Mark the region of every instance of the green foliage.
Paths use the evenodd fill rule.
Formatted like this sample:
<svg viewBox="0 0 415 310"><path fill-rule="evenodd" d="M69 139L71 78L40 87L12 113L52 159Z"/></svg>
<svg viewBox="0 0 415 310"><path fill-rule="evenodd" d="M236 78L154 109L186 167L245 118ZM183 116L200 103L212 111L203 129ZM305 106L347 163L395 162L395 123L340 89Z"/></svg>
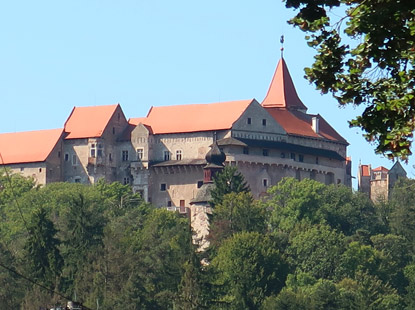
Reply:
<svg viewBox="0 0 415 310"><path fill-rule="evenodd" d="M56 237L57 230L56 230L52 221L48 217L48 213L44 208L40 208L33 213L28 224L29 235L26 244L27 255L29 262L29 268L31 276L34 280L40 281L44 285L53 288L57 285L56 280L60 275L63 264L63 260L59 251L59 246L60 242Z"/></svg>
<svg viewBox="0 0 415 310"><path fill-rule="evenodd" d="M311 273L316 278L334 278L336 268L342 253L343 253L345 244L345 238L343 234L332 229L326 225L321 224L312 226L304 225L298 225L290 238L290 244L287 250L290 258L290 264L299 271Z"/></svg>
<svg viewBox="0 0 415 310"><path fill-rule="evenodd" d="M307 0L284 0L287 7L297 9L299 13L289 22L311 35L306 37L309 45L317 51L313 67L305 69L307 78L323 93L331 92L341 105L347 104L362 105L366 107L362 115L351 121L349 125L361 127L365 132L366 140L376 143L376 152L385 154L391 157L396 156L406 159L411 153L410 148L415 127L415 98L414 94L415 58L415 22L413 18L415 10L415 2L408 0L399 1L391 0L368 0L364 1L334 0L311 1Z"/></svg>
<svg viewBox="0 0 415 310"><path fill-rule="evenodd" d="M264 232L266 228L266 220L267 212L264 206L259 203L254 201L250 192L239 192L241 193L232 192L224 196L221 204L215 206L210 224L209 242L211 242L211 246L215 247L219 245L221 241L229 237L235 233L245 231L251 231Z"/></svg>
<svg viewBox="0 0 415 310"><path fill-rule="evenodd" d="M212 261L212 267L218 271L217 284L223 286L222 295L220 301L229 305L229 309L258 309L266 297L281 290L287 273L287 267L279 252L271 239L256 232L242 232L234 235L225 241L219 249L218 254Z"/></svg>
<svg viewBox="0 0 415 310"><path fill-rule="evenodd" d="M230 166L226 166L223 170L215 176L214 181L215 186L211 193L211 204L214 206L221 204L223 199L225 195L233 192L236 193L245 192L249 192L249 188L242 174L238 171L236 167Z"/></svg>

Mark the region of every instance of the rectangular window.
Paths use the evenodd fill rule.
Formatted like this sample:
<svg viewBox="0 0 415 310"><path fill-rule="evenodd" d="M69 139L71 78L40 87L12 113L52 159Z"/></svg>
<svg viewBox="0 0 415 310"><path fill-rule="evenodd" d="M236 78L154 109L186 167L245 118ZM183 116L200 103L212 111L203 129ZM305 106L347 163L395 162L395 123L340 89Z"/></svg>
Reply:
<svg viewBox="0 0 415 310"><path fill-rule="evenodd" d="M268 149L263 149L263 156L269 156L269 154Z"/></svg>
<svg viewBox="0 0 415 310"><path fill-rule="evenodd" d="M111 163L112 159L112 155L113 154L109 153L109 160Z"/></svg>
<svg viewBox="0 0 415 310"><path fill-rule="evenodd" d="M64 158L65 161L69 161L69 154L67 153L65 153Z"/></svg>
<svg viewBox="0 0 415 310"><path fill-rule="evenodd" d="M263 179L263 185L264 187L268 187L268 179Z"/></svg>
<svg viewBox="0 0 415 310"><path fill-rule="evenodd" d="M250 125L251 123L251 118L247 118L247 124Z"/></svg>
<svg viewBox="0 0 415 310"><path fill-rule="evenodd" d="M142 160L143 158L144 153L144 149L143 148L139 148L135 151L137 151L137 160Z"/></svg>
<svg viewBox="0 0 415 310"><path fill-rule="evenodd" d="M97 156L100 157L104 156L103 155L102 149L98 148L97 152Z"/></svg>
<svg viewBox="0 0 415 310"><path fill-rule="evenodd" d="M172 205L172 201L168 201L167 203L167 207L171 207Z"/></svg>
<svg viewBox="0 0 415 310"><path fill-rule="evenodd" d="M182 151L180 150L176 150L176 160L182 160Z"/></svg>
<svg viewBox="0 0 415 310"><path fill-rule="evenodd" d="M281 158L285 158L286 156L284 152L281 152L280 156Z"/></svg>
<svg viewBox="0 0 415 310"><path fill-rule="evenodd" d="M72 159L72 165L76 165L77 163L77 158L76 154L73 154Z"/></svg>
<svg viewBox="0 0 415 310"><path fill-rule="evenodd" d="M90 157L95 157L96 155L96 149L95 148L91 148L90 153Z"/></svg>
<svg viewBox="0 0 415 310"><path fill-rule="evenodd" d="M128 161L129 157L128 150L123 150L122 153L122 161Z"/></svg>
<svg viewBox="0 0 415 310"><path fill-rule="evenodd" d="M262 125L265 126L266 126L266 119L262 119Z"/></svg>
<svg viewBox="0 0 415 310"><path fill-rule="evenodd" d="M166 191L167 187L165 183L161 183L160 186L160 191Z"/></svg>
<svg viewBox="0 0 415 310"><path fill-rule="evenodd" d="M317 164L319 164L319 158L317 156L315 162Z"/></svg>
<svg viewBox="0 0 415 310"><path fill-rule="evenodd" d="M249 153L249 148L248 147L244 147L243 150L243 154L244 154L248 155Z"/></svg>
<svg viewBox="0 0 415 310"><path fill-rule="evenodd" d="M166 161L170 160L170 152L168 151L164 151L164 160Z"/></svg>
<svg viewBox="0 0 415 310"><path fill-rule="evenodd" d="M299 162L304 162L304 156L301 154L299 154L298 159L299 157Z"/></svg>
<svg viewBox="0 0 415 310"><path fill-rule="evenodd" d="M199 188L203 185L203 181L198 181L197 184L197 188Z"/></svg>
<svg viewBox="0 0 415 310"><path fill-rule="evenodd" d="M296 156L295 153L291 153L290 156L291 159L295 161L296 160Z"/></svg>
<svg viewBox="0 0 415 310"><path fill-rule="evenodd" d="M126 185L130 184L130 178L128 177L124 177L123 180L123 184Z"/></svg>

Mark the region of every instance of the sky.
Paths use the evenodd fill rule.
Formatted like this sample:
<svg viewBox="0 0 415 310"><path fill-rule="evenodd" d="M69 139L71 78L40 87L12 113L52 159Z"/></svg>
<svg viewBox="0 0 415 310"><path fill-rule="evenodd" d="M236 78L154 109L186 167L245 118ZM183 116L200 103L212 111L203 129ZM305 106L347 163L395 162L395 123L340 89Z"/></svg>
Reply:
<svg viewBox="0 0 415 310"><path fill-rule="evenodd" d="M377 167L382 165L389 169L394 162L374 153L374 146L365 141L360 130L349 128L347 121L362 112L363 108L339 108L335 99L328 95L322 95L304 77L304 68L312 65L314 50L307 46L304 33L288 24L287 20L294 15L294 11L286 8L280 0L248 1L244 0L178 1L156 0L147 1L139 0L43 0L39 1L18 0L0 2L0 133L45 129L62 128L73 107L116 104L120 104L127 118L146 116L151 106L157 106L217 102L255 98L260 102L264 99L280 56L280 36L285 35L284 56L299 96L312 114L320 113L350 144L347 151L353 162L352 175L356 176L359 162ZM410 178L415 176L412 157L404 167Z"/></svg>

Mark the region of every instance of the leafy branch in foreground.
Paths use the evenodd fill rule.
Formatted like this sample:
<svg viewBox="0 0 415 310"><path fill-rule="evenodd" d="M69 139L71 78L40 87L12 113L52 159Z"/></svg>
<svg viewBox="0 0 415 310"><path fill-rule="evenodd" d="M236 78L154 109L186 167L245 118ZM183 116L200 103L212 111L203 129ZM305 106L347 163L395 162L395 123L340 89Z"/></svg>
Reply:
<svg viewBox="0 0 415 310"><path fill-rule="evenodd" d="M391 158L396 157L406 160L411 153L410 148L413 141L413 132L415 128L415 96L414 92L415 78L415 2L411 0L285 0L286 7L298 10L297 15L288 22L311 34L306 37L308 44L317 51L312 68L305 68L306 76L323 94L332 93L341 105L351 104L357 106L363 104L366 108L362 114L349 122L351 127L359 127L365 132L364 137L376 145L376 152L384 154ZM329 15L334 9L336 14ZM341 17L337 16L341 10Z"/></svg>

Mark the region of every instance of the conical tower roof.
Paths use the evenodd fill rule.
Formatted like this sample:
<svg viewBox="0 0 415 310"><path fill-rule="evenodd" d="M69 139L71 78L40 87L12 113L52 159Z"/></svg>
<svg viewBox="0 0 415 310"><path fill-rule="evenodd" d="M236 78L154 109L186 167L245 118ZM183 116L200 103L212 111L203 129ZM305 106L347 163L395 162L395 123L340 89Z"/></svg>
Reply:
<svg viewBox="0 0 415 310"><path fill-rule="evenodd" d="M298 97L295 87L289 72L286 64L284 58L281 58L278 64L272 80L267 94L265 98L262 103L262 107L271 107L284 108L292 110L298 110L306 112L307 108Z"/></svg>

